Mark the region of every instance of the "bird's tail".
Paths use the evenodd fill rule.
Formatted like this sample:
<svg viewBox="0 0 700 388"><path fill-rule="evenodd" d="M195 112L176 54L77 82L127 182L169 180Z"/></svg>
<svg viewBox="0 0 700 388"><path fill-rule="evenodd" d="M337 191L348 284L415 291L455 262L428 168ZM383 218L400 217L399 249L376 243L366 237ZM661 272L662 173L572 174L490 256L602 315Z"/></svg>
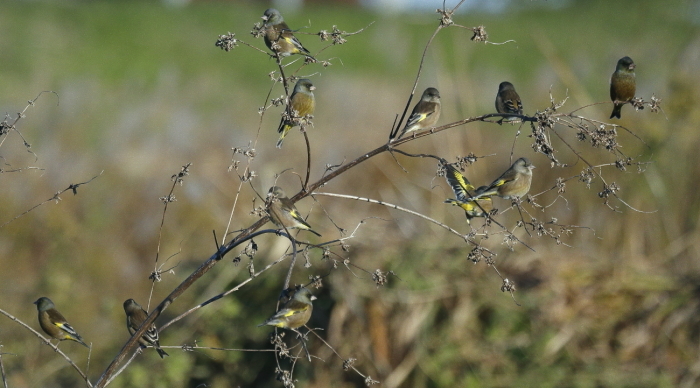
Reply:
<svg viewBox="0 0 700 388"><path fill-rule="evenodd" d="M158 346L159 347L155 347L155 348L159 355L162 359L166 356L169 356L169 354L167 353L162 349Z"/></svg>
<svg viewBox="0 0 700 388"><path fill-rule="evenodd" d="M287 134L292 127L293 126L286 124L284 124L279 127L278 131L280 134L280 136L277 142L276 146L277 148L281 148L284 139Z"/></svg>
<svg viewBox="0 0 700 388"><path fill-rule="evenodd" d="M89 349L90 349L90 346L85 343L82 339L83 338L77 337L79 338L73 339L77 342L81 344Z"/></svg>
<svg viewBox="0 0 700 388"><path fill-rule="evenodd" d="M621 109L623 105L624 104L615 104L613 110L611 114L610 119L615 118L621 119Z"/></svg>

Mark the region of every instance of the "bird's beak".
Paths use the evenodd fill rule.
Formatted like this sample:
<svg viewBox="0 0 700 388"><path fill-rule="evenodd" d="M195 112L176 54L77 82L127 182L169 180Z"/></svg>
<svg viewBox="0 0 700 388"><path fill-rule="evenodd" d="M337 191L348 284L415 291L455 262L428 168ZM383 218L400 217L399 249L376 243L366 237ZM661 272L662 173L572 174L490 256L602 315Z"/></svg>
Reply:
<svg viewBox="0 0 700 388"><path fill-rule="evenodd" d="M633 63L629 65L628 69L631 70L635 69L636 68L636 64Z"/></svg>
<svg viewBox="0 0 700 388"><path fill-rule="evenodd" d="M530 169L534 169L537 167L535 165L531 165L530 168Z"/></svg>
<svg viewBox="0 0 700 388"><path fill-rule="evenodd" d="M264 21L267 21L268 19L268 17L264 15L260 18Z"/></svg>
<svg viewBox="0 0 700 388"><path fill-rule="evenodd" d="M310 90L312 91L316 89L315 86L310 86L309 89Z"/></svg>
<svg viewBox="0 0 700 388"><path fill-rule="evenodd" d="M312 295L310 299L310 300L314 301L312 300L317 300L317 297L313 295Z"/></svg>

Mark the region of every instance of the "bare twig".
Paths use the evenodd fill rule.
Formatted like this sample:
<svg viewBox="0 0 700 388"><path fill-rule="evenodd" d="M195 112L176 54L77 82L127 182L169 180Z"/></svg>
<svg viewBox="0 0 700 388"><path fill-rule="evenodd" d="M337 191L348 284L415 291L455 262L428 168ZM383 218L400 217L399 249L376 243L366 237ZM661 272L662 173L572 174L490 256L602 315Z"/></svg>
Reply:
<svg viewBox="0 0 700 388"><path fill-rule="evenodd" d="M77 189L78 187L89 183L100 176L101 176L104 171L101 171L99 174L88 180L88 181L76 184L71 184L66 188L56 193L50 198L34 206L1 225L0 224L0 228L2 228L10 223L34 210L39 207L48 202L53 201L59 202L61 200L60 195L67 191L72 191L74 195L77 195Z"/></svg>

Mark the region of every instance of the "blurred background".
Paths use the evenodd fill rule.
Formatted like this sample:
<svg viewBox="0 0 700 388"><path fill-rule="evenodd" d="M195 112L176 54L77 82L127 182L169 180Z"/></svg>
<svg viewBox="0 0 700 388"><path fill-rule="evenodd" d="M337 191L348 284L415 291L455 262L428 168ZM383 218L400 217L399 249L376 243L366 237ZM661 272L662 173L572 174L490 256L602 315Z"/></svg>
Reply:
<svg viewBox="0 0 700 388"><path fill-rule="evenodd" d="M442 92L442 124L491 112L499 82L514 83L529 115L567 97L562 113L602 101L577 113L601 121L610 116L609 79L618 59L628 54L637 64L637 96L648 101L653 93L662 100L663 113L623 108L619 138L624 154L650 162L641 171L602 169L605 180L622 186L619 196L640 213L613 199L608 208L598 196L603 184L596 178L589 187L573 178L560 199L553 190L537 198L546 210L523 206L537 220L580 226L559 245L551 238L514 232L535 251L518 244L511 251L498 233L482 243L495 253L498 271L517 285L516 302L500 290L501 278L487 265L466 260L471 248L455 235L408 214L357 201L320 196L296 203L324 240L302 231L298 238L318 242L341 237L334 224L351 231L366 217L346 252L334 247L332 260L348 259L359 268L395 272L378 288L368 272L323 259L320 251L310 251L308 267L301 258L291 283L307 283L310 275L325 276L310 324L345 358L356 358L355 367L388 387L690 387L700 385L700 198L696 188L700 173L700 92L700 1L513 1L467 1L453 19L465 27L485 25L491 42L515 41L500 45L471 42L471 30L454 27L442 30L428 50L417 93L432 85ZM415 0L275 1L5 1L0 8L0 108L13 120L32 98L47 90L16 125L32 151L15 131L0 137L0 225L72 184L98 178L0 228L0 308L38 329L34 300L47 295L92 348L88 374L94 382L127 339L122 302L130 297L147 307L165 195L183 164L193 165L165 215L158 263L175 269L154 286L152 308L216 250L211 231L224 235L240 182L232 170L232 147L255 147L253 188L264 194L281 171L290 168L276 183L296 194L307 162L303 136L294 128L279 151L275 146L281 107L259 114L272 85L268 74L277 68L269 57L244 45L226 53L213 45L219 35L234 32L239 39L266 51L264 43L249 33L267 7L277 6L304 45L314 54L327 45L311 34L337 26L348 33L372 26L316 56L332 66L310 65L298 72L314 81L317 106L310 134L313 182L322 175L326 165L346 162L384 143L395 117L406 105L426 42L436 28L442 1ZM255 327L273 312L288 267L282 263L230 295L162 331L162 346L194 345L234 349L271 349L268 329ZM533 153L527 125L516 140L517 125L474 123L411 142L405 151L435 153L452 161L470 153L485 156L464 173L477 185L488 183L510 165L510 154L529 157L537 167L531 194L552 188L556 179L576 176L584 167L560 140L553 141L559 159L572 167L552 169L546 157ZM111 384L115 387L277 386L273 353L171 349L165 361L149 349ZM419 211L466 234L470 229L461 210L441 203L452 195L443 178L436 178L436 161L379 155L332 181L322 191L375 198ZM18 324L0 316L2 360L10 387L75 387L81 382L65 361ZM231 253L165 311L159 326L191 307L248 279L249 258L233 264ZM352 387L364 385L362 376L342 370L342 360L313 336L308 345L317 359L295 363L297 387ZM258 219L250 211L263 203L244 184L228 231L247 227ZM260 249L252 263L258 271L281 256L289 244L272 235L255 239ZM557 126L568 142L595 164L615 162L615 155L576 140L574 131ZM88 351L77 343L59 345L85 370ZM508 210L498 219L512 231L520 215ZM495 198L495 207L505 211L510 202ZM280 97L284 90L276 84L270 96Z"/></svg>

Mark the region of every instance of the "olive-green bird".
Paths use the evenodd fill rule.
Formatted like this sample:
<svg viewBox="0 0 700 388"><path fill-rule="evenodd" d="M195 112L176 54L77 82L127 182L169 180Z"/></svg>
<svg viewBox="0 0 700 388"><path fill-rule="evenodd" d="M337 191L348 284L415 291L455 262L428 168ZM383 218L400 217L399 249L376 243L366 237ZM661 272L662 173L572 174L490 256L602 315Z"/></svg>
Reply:
<svg viewBox="0 0 700 388"><path fill-rule="evenodd" d="M610 118L621 118L621 107L634 98L636 90L635 69L636 66L630 57L625 56L618 61L617 63L615 72L612 74L610 82L610 97L614 104L614 107L612 112Z"/></svg>
<svg viewBox="0 0 700 388"><path fill-rule="evenodd" d="M306 222L290 199L286 195L284 191L278 186L272 186L268 192L268 197L274 197L268 209L268 213L273 223L279 228L296 229L306 230L320 237L322 235L311 229L311 226Z"/></svg>
<svg viewBox="0 0 700 388"><path fill-rule="evenodd" d="M493 209L493 203L490 196L469 200L472 196L477 197L481 192L486 190L487 186L482 186L475 190L474 187L463 174L453 166L449 164L444 164L446 171L445 175L448 183L451 187L457 199L447 199L443 202L461 207L465 212L466 217L469 224L471 219L477 217L485 217L487 213Z"/></svg>
<svg viewBox="0 0 700 388"><path fill-rule="evenodd" d="M60 341L67 340L71 340L79 343L89 348L82 338L70 324L66 320L62 314L56 309L54 304L48 297L42 297L33 302L33 303L37 305L39 324L44 332L51 337Z"/></svg>
<svg viewBox="0 0 700 388"><path fill-rule="evenodd" d="M263 17L265 32L264 39L265 43L270 50L277 53L281 57L285 57L294 54L298 54L307 56L313 58L310 53L293 34L293 32L286 23L278 10L271 8L265 11Z"/></svg>
<svg viewBox="0 0 700 388"><path fill-rule="evenodd" d="M495 102L495 106L498 113L505 114L512 114L523 115L523 108L521 100L512 83L508 82L502 82L499 86L499 88ZM502 121L518 120L518 117L504 116Z"/></svg>
<svg viewBox="0 0 700 388"><path fill-rule="evenodd" d="M522 157L515 161L500 177L495 180L483 190L477 190L477 194L468 200L474 200L485 197L495 195L505 199L512 199L525 196L528 192L530 188L532 180L532 170L536 167L526 158Z"/></svg>
<svg viewBox="0 0 700 388"><path fill-rule="evenodd" d="M435 126L440 116L441 110L441 104L439 91L435 88L429 86L423 93L419 102L414 107L411 114L408 119L405 126L398 137L399 138L410 132L426 129Z"/></svg>
<svg viewBox="0 0 700 388"><path fill-rule="evenodd" d="M126 314L126 322L128 331L132 335L138 330L142 323L146 320L148 313L133 299L129 299L124 302L123 306ZM160 348L159 339L159 334L155 324L152 324L144 333L138 342L143 346L146 347L150 345L154 347L161 358L169 355L164 350Z"/></svg>
<svg viewBox="0 0 700 388"><path fill-rule="evenodd" d="M307 115L313 115L315 108L315 98L312 91L316 88L309 79L299 79L296 84L290 99L289 107L287 109L288 114L296 118L301 118ZM283 117L278 128L278 132L280 136L275 147L281 148L284 139L290 129L300 124L294 122L293 117Z"/></svg>
<svg viewBox="0 0 700 388"><path fill-rule="evenodd" d="M296 329L306 324L311 317L313 308L312 301L317 299L306 287L298 286L295 291L294 295L273 315L257 327L268 325L288 329Z"/></svg>

